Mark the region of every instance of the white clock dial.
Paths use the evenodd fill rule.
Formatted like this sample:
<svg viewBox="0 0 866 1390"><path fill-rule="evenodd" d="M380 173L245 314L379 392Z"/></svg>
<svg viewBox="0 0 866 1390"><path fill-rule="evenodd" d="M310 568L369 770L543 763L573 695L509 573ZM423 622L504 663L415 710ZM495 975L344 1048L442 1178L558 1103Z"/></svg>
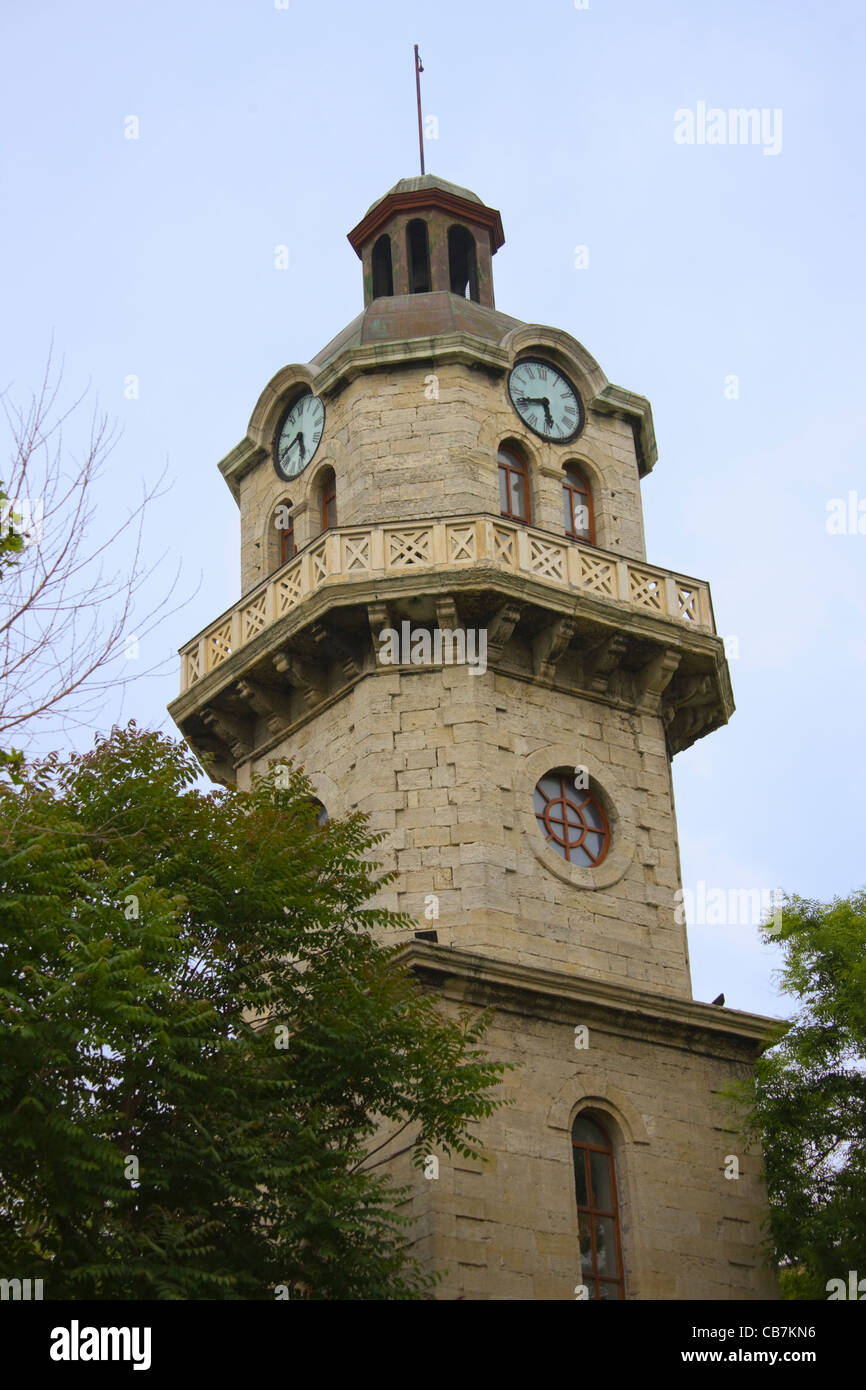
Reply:
<svg viewBox="0 0 866 1390"><path fill-rule="evenodd" d="M286 479L296 476L305 469L315 454L321 440L324 427L325 411L322 401L310 393L306 393L295 402L286 415L278 433L275 448L274 466L278 474Z"/></svg>
<svg viewBox="0 0 866 1390"><path fill-rule="evenodd" d="M543 359L523 359L514 366L509 376L508 385L511 401L520 417L531 430L551 442L567 442L575 437L582 425L582 407L577 391L559 370Z"/></svg>

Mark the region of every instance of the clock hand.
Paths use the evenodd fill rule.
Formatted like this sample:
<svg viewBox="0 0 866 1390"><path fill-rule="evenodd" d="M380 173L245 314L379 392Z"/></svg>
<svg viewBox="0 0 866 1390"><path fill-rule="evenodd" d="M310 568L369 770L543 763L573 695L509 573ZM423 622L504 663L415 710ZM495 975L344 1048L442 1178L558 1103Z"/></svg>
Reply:
<svg viewBox="0 0 866 1390"><path fill-rule="evenodd" d="M522 406L526 406L539 404L543 406L546 422L549 428L553 427L553 419L549 407L549 398L535 398L521 397L518 404Z"/></svg>
<svg viewBox="0 0 866 1390"><path fill-rule="evenodd" d="M299 453L301 461L305 456L305 451L303 441L303 434L300 430L296 435L285 447L280 454L280 460L281 464L286 455L294 448L295 444L299 444Z"/></svg>

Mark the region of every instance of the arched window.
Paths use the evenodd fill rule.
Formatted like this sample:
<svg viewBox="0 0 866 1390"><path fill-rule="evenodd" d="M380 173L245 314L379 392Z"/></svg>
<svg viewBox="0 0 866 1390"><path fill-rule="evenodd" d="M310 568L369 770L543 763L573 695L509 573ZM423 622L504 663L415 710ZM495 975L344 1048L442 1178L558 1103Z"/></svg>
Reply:
<svg viewBox="0 0 866 1390"><path fill-rule="evenodd" d="M456 224L450 227L448 231L449 274L451 292L475 301L479 301L476 244L473 236L467 228Z"/></svg>
<svg viewBox="0 0 866 1390"><path fill-rule="evenodd" d="M271 533L268 542L269 568L272 570L280 567L294 557L296 550L294 530L294 522L291 499L283 498L275 507L273 511Z"/></svg>
<svg viewBox="0 0 866 1390"><path fill-rule="evenodd" d="M409 293L425 293L430 291L431 285L429 242L427 224L423 219L414 219L407 224L407 246L409 277Z"/></svg>
<svg viewBox="0 0 866 1390"><path fill-rule="evenodd" d="M386 233L378 238L373 247L372 254L372 294L374 299L380 297L393 295L393 276L391 246L390 237Z"/></svg>
<svg viewBox="0 0 866 1390"><path fill-rule="evenodd" d="M593 1300L621 1300L625 1298L618 1205L612 1141L603 1126L584 1112L576 1117L572 1131L572 1141L581 1262L581 1280Z"/></svg>
<svg viewBox="0 0 866 1390"><path fill-rule="evenodd" d="M591 488L581 469L575 465L571 464L564 467L563 484L563 499L565 535L595 545L595 532Z"/></svg>
<svg viewBox="0 0 866 1390"><path fill-rule="evenodd" d="M320 487L320 513L322 531L337 526L336 485L334 470L329 467L322 476Z"/></svg>
<svg viewBox="0 0 866 1390"><path fill-rule="evenodd" d="M528 467L525 458L515 445L501 446L498 454L500 509L502 515L518 521L529 522L530 516Z"/></svg>

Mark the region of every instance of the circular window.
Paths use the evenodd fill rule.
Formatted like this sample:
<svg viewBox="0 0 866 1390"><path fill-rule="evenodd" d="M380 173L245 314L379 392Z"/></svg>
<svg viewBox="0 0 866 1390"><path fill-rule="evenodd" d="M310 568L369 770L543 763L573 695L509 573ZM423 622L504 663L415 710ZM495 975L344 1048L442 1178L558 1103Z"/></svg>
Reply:
<svg viewBox="0 0 866 1390"><path fill-rule="evenodd" d="M537 821L546 842L567 862L584 867L594 867L600 864L606 856L610 845L610 829L602 805L588 790L577 787L573 771L560 769L548 773L539 780L534 791L534 807Z"/></svg>

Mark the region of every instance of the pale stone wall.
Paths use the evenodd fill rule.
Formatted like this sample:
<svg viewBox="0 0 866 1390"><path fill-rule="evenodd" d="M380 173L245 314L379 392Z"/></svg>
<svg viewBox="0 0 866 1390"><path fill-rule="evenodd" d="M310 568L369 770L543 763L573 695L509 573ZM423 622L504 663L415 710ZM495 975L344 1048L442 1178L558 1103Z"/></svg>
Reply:
<svg viewBox="0 0 866 1390"><path fill-rule="evenodd" d="M574 647L560 654L554 690L533 651L512 646L498 669L474 676L467 667L369 668L341 695L255 757L253 770L290 756L303 765L332 817L360 808L386 837L376 856L399 875L382 900L439 933L439 956L476 962L463 971L443 965L443 1006L496 1004L488 1048L495 1058L520 1064L503 1084L516 1103L475 1128L491 1159L486 1166L440 1155L440 1177L431 1182L409 1167L407 1150L377 1158L412 1185L418 1252L427 1266L451 1270L439 1296L448 1298L573 1299L580 1273L570 1138L573 1115L588 1100L615 1135L628 1298L773 1298L775 1286L760 1260L758 1157L744 1153L718 1096L721 1085L747 1068L761 1021L718 1023L722 1011L691 1003L686 928L676 921L679 855L665 730L645 692L627 701L628 682L597 682L594 695L577 694L580 633ZM311 379L312 368L291 368L260 408L244 446L257 461L240 481L243 592L255 586L277 565L272 512L281 501L291 501L299 549L320 533L318 491L325 468L335 469L339 527L499 511L496 453L502 441L517 440L530 460L532 525L562 535L562 465L575 460L592 482L598 548L645 560L638 465L633 431L619 400L601 396L605 378L564 334L559 348L587 409L585 429L573 446L550 446L525 429L511 406L503 371L445 357L431 338L429 360L400 361L400 344L382 344L381 360L324 397L328 417L321 447L305 474L289 483L278 480L267 451L285 383ZM611 851L597 869L570 867L546 846L534 815L532 791L544 772L585 765L612 827ZM530 349L537 326L525 326L491 353ZM393 590L379 580L365 602L387 605ZM589 1051L573 1048L577 1023L590 1028ZM303 685L290 698L292 720L303 718ZM740 1158L740 1179L723 1177L728 1154ZM444 593L442 610L473 597ZM239 786L250 785L250 762L238 769ZM508 970L520 973L521 983L502 984ZM416 616L434 611L429 593ZM439 917L424 917L431 894ZM401 591L404 612L417 600ZM316 660L333 660L323 644Z"/></svg>
<svg viewBox="0 0 866 1390"><path fill-rule="evenodd" d="M581 465L593 488L597 546L631 558L645 559L639 479L633 432L627 420L589 410L583 434L570 446L548 444L525 428L509 402L505 376L461 363L431 363L390 368L386 371L364 373L346 386L335 399L326 399L326 427L319 450L304 474L287 483L279 480L268 457L250 470L240 482L242 592L246 593L273 569L273 510L283 499L291 499L296 515L296 543L299 549L321 532L318 496L323 471L331 466L336 474L338 523L344 526L482 512L499 513L497 450L505 439L518 440L530 460L531 524L563 535L562 467L571 461ZM593 391L573 365L569 370L587 402ZM437 376L439 399L427 399L430 374Z"/></svg>
<svg viewBox="0 0 866 1390"><path fill-rule="evenodd" d="M474 676L466 666L373 672L257 764L294 755L318 785L325 775L338 796L320 794L332 816L359 808L388 839L377 852L400 876L383 901L414 916L420 927L436 926L443 943L601 979L625 980L688 997L690 990L685 927L676 922L674 892L680 883L675 819L662 723L658 716L631 714L599 699L593 701L492 672ZM571 867L545 844L533 812L532 793L538 779L554 767L587 767L591 788L604 803L613 833L609 855L597 869ZM438 895L438 922L424 921L425 900L430 893Z"/></svg>
<svg viewBox="0 0 866 1390"><path fill-rule="evenodd" d="M758 1153L746 1151L719 1088L749 1069L733 1050L695 1035L641 1036L640 1023L629 1026L575 1003L553 1009L542 997L498 1007L486 1041L492 1056L518 1064L503 1083L503 1093L515 1103L472 1128L484 1144L487 1163L430 1150L439 1160L439 1177L431 1180L411 1165L408 1147L389 1155L386 1168L396 1183L410 1186L412 1197L402 1210L415 1216L413 1252L426 1268L447 1272L435 1295L444 1299L574 1300L581 1277L570 1129L576 1112L587 1109L603 1122L614 1143L627 1300L777 1299L779 1290L762 1254L761 1214L766 1202ZM574 1049L574 1024L589 1024L589 1050ZM739 1178L725 1178L731 1154L738 1158Z"/></svg>

